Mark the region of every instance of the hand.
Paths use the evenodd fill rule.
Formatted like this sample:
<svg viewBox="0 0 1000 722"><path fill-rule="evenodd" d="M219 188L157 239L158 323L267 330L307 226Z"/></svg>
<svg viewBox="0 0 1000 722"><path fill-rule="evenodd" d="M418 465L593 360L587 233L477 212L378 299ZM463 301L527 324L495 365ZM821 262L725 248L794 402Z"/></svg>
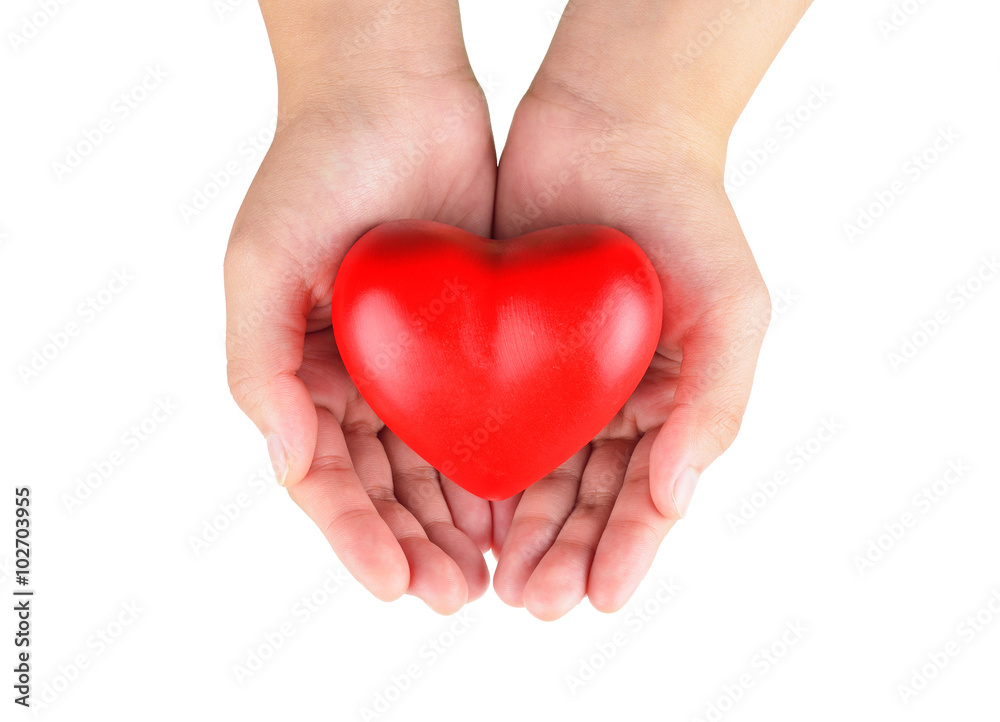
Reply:
<svg viewBox="0 0 1000 722"><path fill-rule="evenodd" d="M343 57L332 67L283 70L279 47L279 127L235 221L225 260L228 374L233 397L266 437L278 479L323 532L347 569L379 599L390 600L409 592L440 613L450 613L483 594L490 582L483 554L490 547L490 506L439 475L382 425L352 383L337 353L330 323L331 290L337 268L352 243L375 224L401 218L433 219L485 235L490 233L496 164L485 100L468 64L457 25L457 11L433 27L449 31L449 36L435 40L426 59L404 54L404 45L378 37L363 48L373 70L359 70L356 62L346 78ZM265 8L265 18L274 23L279 10ZM302 75L325 79L319 83L297 82ZM410 33L412 17L400 24ZM279 34L269 25L273 46ZM349 39L329 47L350 47Z"/></svg>
<svg viewBox="0 0 1000 722"><path fill-rule="evenodd" d="M685 512L699 474L734 441L748 399L757 356L770 315L770 298L722 186L726 139L713 137L678 108L663 108L652 114L644 98L622 97L590 75L572 82L574 62L558 72L559 48L555 47L517 110L499 168L494 230L499 239L569 222L611 225L632 237L648 254L662 283L664 298L663 325L658 350L637 390L607 427L586 447L550 475L510 500L493 503L494 552L499 557L493 585L501 599L547 621L560 617L587 596L598 610L610 612L623 606L646 573L665 534Z"/></svg>

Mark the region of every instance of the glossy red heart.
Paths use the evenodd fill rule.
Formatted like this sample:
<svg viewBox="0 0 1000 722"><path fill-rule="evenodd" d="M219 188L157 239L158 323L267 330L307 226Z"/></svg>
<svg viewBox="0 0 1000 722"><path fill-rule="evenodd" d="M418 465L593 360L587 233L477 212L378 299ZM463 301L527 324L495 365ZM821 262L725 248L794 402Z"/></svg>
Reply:
<svg viewBox="0 0 1000 722"><path fill-rule="evenodd" d="M654 355L663 319L661 287L649 260L635 242L620 232L604 226L580 225L550 228L505 241L492 241L441 223L408 220L383 224L369 231L350 249L338 271L332 295L332 321L338 349L349 374L372 409L399 438L445 476L481 498L502 500L532 485L583 447L614 417L637 386Z"/></svg>

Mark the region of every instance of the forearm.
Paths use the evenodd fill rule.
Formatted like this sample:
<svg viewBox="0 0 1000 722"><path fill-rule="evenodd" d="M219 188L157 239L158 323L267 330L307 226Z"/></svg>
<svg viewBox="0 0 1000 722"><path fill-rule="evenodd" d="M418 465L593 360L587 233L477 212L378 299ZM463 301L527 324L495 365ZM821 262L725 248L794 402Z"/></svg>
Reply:
<svg viewBox="0 0 1000 722"><path fill-rule="evenodd" d="M462 37L457 0L259 0L275 60L278 80L279 104L289 111L314 102L322 102L332 94L397 87L413 76L431 77L448 74L468 64Z"/></svg>
<svg viewBox="0 0 1000 722"><path fill-rule="evenodd" d="M812 0L570 0L539 76L565 85L580 82L569 90L585 98L594 91L604 101L632 108L654 122L672 123L680 116L705 128L724 143L752 93Z"/></svg>

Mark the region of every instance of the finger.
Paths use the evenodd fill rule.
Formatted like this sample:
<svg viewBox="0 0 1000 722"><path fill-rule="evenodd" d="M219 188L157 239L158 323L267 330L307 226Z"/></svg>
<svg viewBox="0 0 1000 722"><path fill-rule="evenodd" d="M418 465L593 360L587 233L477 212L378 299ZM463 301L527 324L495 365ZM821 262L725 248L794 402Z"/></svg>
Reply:
<svg viewBox="0 0 1000 722"><path fill-rule="evenodd" d="M654 438L654 433L646 433L634 448L620 492L596 550L587 586L587 594L595 608L604 612L614 612L621 608L631 596L647 572L664 537L676 520L665 516L654 506L649 489L649 457Z"/></svg>
<svg viewBox="0 0 1000 722"><path fill-rule="evenodd" d="M303 380L315 406L328 409L336 419L346 419L350 408L353 419L362 415L354 407L362 405L365 417L375 422L377 417L364 402L358 402L358 393L349 376L337 351L332 329L328 328L323 330L306 333L304 341L302 363L296 375Z"/></svg>
<svg viewBox="0 0 1000 722"><path fill-rule="evenodd" d="M492 540L491 545L493 552L494 559L498 559L507 536L517 507L524 492L520 492L507 499L490 502L492 522Z"/></svg>
<svg viewBox="0 0 1000 722"><path fill-rule="evenodd" d="M344 436L358 475L376 510L396 538L409 564L410 575L407 593L420 598L434 610L442 614L450 614L459 610L468 600L468 590L463 572L452 558L429 539L420 523L394 496L391 468L383 446L377 435L377 429L365 422L345 425Z"/></svg>
<svg viewBox="0 0 1000 722"><path fill-rule="evenodd" d="M443 495L437 471L423 460L388 429L383 429L380 435L391 468L395 495L398 501L413 515L423 528L429 540L440 548L457 563L466 580L469 601L480 598L489 586L489 572L483 554L469 537L455 526L452 515Z"/></svg>
<svg viewBox="0 0 1000 722"><path fill-rule="evenodd" d="M483 555L491 548L492 516L490 502L475 495L440 474L440 486L456 527L465 533L476 545Z"/></svg>
<svg viewBox="0 0 1000 722"><path fill-rule="evenodd" d="M524 491L513 517L495 572L494 587L499 597L507 604L518 607L523 606L523 593L525 584L538 563L555 540L563 524L572 510L576 499L582 473L590 450L586 446L562 465Z"/></svg>
<svg viewBox="0 0 1000 722"><path fill-rule="evenodd" d="M757 284L749 279L744 289L730 297L686 335L682 348L682 358L673 407L657 436L651 450L651 491L653 502L663 515L676 519L682 517L687 510L699 476L709 464L728 448L737 435L749 397L759 352L771 313L770 300L762 281Z"/></svg>
<svg viewBox="0 0 1000 722"><path fill-rule="evenodd" d="M529 578L524 588L523 598L526 609L535 617L547 621L561 617L582 601L586 593L587 583L594 554L607 523L621 487L635 443L631 440L612 439L593 442L591 452L582 476L575 506L551 547L545 554Z"/></svg>
<svg viewBox="0 0 1000 722"><path fill-rule="evenodd" d="M224 267L227 325L226 337L228 382L234 399L266 438L268 451L279 483L288 487L298 483L310 469L316 444L317 427L316 412L305 385L295 374L301 363L307 315L313 306L311 294L299 272L299 268L285 252L256 238L233 237L226 252Z"/></svg>
<svg viewBox="0 0 1000 722"><path fill-rule="evenodd" d="M341 428L327 410L319 409L316 413L318 424L316 451L308 473L299 483L288 487L289 496L318 526L345 567L360 583L379 599L390 601L405 593L410 584L409 564L398 541L376 509L355 472Z"/></svg>

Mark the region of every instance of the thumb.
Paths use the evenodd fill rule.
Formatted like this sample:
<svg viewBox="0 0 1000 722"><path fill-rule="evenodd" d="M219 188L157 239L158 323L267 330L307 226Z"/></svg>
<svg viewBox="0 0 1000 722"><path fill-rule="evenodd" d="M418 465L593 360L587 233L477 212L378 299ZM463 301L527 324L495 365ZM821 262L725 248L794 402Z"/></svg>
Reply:
<svg viewBox="0 0 1000 722"><path fill-rule="evenodd" d="M737 435L748 400L759 352L771 314L770 298L763 281L743 288L734 299L705 315L685 337L682 347L682 362L672 411L654 439L650 459L650 490L654 504L663 515L676 519L684 516L701 472L730 446Z"/></svg>
<svg viewBox="0 0 1000 722"><path fill-rule="evenodd" d="M233 238L227 249L224 265L227 322L226 337L228 381L233 398L266 438L268 451L278 483L289 487L302 479L310 468L316 446L317 414L308 389L296 373L301 365L307 316L312 307L311 293L295 260L277 245L259 243L257 239Z"/></svg>

